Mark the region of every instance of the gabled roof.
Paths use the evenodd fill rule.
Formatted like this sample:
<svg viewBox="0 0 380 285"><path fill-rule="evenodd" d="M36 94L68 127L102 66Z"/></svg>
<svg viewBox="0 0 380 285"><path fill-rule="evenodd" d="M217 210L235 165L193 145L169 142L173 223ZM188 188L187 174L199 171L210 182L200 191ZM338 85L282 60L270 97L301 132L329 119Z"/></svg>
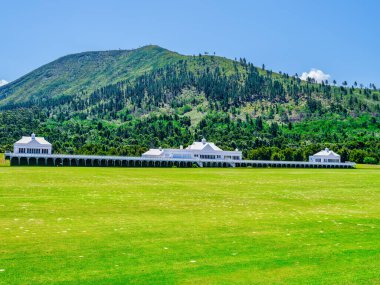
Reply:
<svg viewBox="0 0 380 285"><path fill-rule="evenodd" d="M163 152L163 150L161 149L150 149L146 152L142 154L145 155L151 155L158 156L162 154Z"/></svg>
<svg viewBox="0 0 380 285"><path fill-rule="evenodd" d="M316 156L332 156L339 157L341 156L336 153L332 151L327 148L313 155Z"/></svg>
<svg viewBox="0 0 380 285"><path fill-rule="evenodd" d="M202 142L192 142L194 143L186 148L186 149L191 150L202 150L208 146L212 148L215 151L222 151L222 149L221 149L214 144L215 143L210 143L208 142L204 139L202 139Z"/></svg>
<svg viewBox="0 0 380 285"><path fill-rule="evenodd" d="M33 141L35 141L42 145L45 145L50 146L51 144L42 137L34 137L36 136L31 137L27 136L23 136L20 140L15 143L16 144L28 144Z"/></svg>

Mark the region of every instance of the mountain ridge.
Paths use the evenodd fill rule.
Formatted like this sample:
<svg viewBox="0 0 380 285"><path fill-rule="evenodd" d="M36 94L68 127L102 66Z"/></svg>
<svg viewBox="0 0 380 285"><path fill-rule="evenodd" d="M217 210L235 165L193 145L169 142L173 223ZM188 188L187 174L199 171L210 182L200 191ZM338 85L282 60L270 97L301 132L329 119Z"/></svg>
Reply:
<svg viewBox="0 0 380 285"><path fill-rule="evenodd" d="M140 56L147 56L147 61L158 55L169 60L168 55L180 55L155 45L149 45L137 49L127 50L91 51L71 54L63 56L49 63L45 64L0 88L0 106L12 102L24 102L28 95L31 97L45 95L49 92L52 98L57 96L74 94L84 89L88 91L92 91L98 88L122 80L129 79L148 71L153 67L149 65L140 65L138 61ZM134 53L139 52L139 57L133 58ZM128 69L134 69L132 74L128 74ZM81 73L81 67L86 67ZM112 66L113 70L109 70Z"/></svg>

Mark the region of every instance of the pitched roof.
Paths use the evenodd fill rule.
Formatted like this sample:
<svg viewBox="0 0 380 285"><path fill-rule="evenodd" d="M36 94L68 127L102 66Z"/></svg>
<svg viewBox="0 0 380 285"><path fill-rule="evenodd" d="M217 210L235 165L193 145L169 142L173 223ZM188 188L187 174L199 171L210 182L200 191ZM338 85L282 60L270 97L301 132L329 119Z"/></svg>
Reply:
<svg viewBox="0 0 380 285"><path fill-rule="evenodd" d="M158 156L162 154L163 152L163 150L161 149L150 149L146 152L142 154L145 155L154 155Z"/></svg>
<svg viewBox="0 0 380 285"><path fill-rule="evenodd" d="M31 142L33 140L32 137L27 136L23 136L20 140L15 143L16 144L27 144ZM39 144L44 145L52 145L47 141L43 138L45 137L34 137L34 140L38 142Z"/></svg>
<svg viewBox="0 0 380 285"><path fill-rule="evenodd" d="M215 143L210 143L208 142L204 139L202 139L202 142L192 142L194 143L186 148L186 149L191 150L202 150L206 147L208 146L212 148L215 151L222 151L222 149L221 149L214 144Z"/></svg>
<svg viewBox="0 0 380 285"><path fill-rule="evenodd" d="M322 150L319 152L313 155L316 156L339 156L337 157L341 156L327 148L323 150Z"/></svg>

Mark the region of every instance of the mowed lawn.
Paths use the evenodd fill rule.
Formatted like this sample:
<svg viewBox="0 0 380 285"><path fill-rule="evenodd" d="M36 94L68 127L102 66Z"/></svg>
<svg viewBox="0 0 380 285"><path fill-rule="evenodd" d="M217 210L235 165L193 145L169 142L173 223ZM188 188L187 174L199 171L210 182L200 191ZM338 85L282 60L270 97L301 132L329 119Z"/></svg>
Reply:
<svg viewBox="0 0 380 285"><path fill-rule="evenodd" d="M174 169L22 167L0 167L0 284L214 284L380 284L380 169Z"/></svg>

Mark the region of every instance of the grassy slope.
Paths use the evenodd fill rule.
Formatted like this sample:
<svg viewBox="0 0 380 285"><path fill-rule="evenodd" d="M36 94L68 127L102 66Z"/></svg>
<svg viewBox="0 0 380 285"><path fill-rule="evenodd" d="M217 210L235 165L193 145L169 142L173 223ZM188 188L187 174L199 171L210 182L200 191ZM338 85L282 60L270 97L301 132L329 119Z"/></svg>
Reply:
<svg viewBox="0 0 380 285"><path fill-rule="evenodd" d="M79 284L122 284L131 283L150 284L195 283L204 284L237 283L360 284L379 283L380 251L380 208L379 169L336 170L284 169L195 169L45 168L1 167L0 175L0 270L0 284L50 283Z"/></svg>
<svg viewBox="0 0 380 285"><path fill-rule="evenodd" d="M231 75L234 71L234 61L223 57L215 56L207 56L203 55L201 63L198 56L185 56L168 50L155 45L149 45L133 50L118 50L86 52L64 56L52 62L42 66L18 79L4 86L0 87L0 106L4 106L10 103L24 103L33 98L44 96L48 98L56 98L63 95L72 95L82 91L90 92L102 87L125 80L132 80L141 75L152 70L175 62L182 59L188 60L188 65L190 70L200 70L205 68L205 66L212 68L219 66L220 69L225 71L227 75ZM243 68L239 65L236 67L244 74ZM278 77L278 74L274 73L274 77ZM265 72L260 70L261 73Z"/></svg>
<svg viewBox="0 0 380 285"><path fill-rule="evenodd" d="M153 69L167 64L182 58L183 56L157 46L147 46L134 50L105 51L93 52L86 52L65 56L45 65L6 85L0 88L0 106L5 105L10 102L24 102L33 97L37 97L43 95L50 97L58 97L62 95L72 95L80 91L91 91L101 87L107 85L126 79L133 79L138 76Z"/></svg>
<svg viewBox="0 0 380 285"><path fill-rule="evenodd" d="M189 68L192 70L199 69L199 64L198 57L188 56L182 55L154 45L150 45L133 50L120 50L104 51L86 52L64 56L52 62L42 66L20 78L0 88L0 106L4 106L10 103L21 103L42 96L46 96L49 98L55 98L64 95L72 95L82 91L89 92L102 87L128 79L132 80L141 75L152 70L175 62L182 59L189 59ZM214 56L203 56L204 61L201 65L212 67L217 66L226 71L226 74L231 74L233 70L233 61L222 57ZM240 66L238 70L243 70Z"/></svg>

